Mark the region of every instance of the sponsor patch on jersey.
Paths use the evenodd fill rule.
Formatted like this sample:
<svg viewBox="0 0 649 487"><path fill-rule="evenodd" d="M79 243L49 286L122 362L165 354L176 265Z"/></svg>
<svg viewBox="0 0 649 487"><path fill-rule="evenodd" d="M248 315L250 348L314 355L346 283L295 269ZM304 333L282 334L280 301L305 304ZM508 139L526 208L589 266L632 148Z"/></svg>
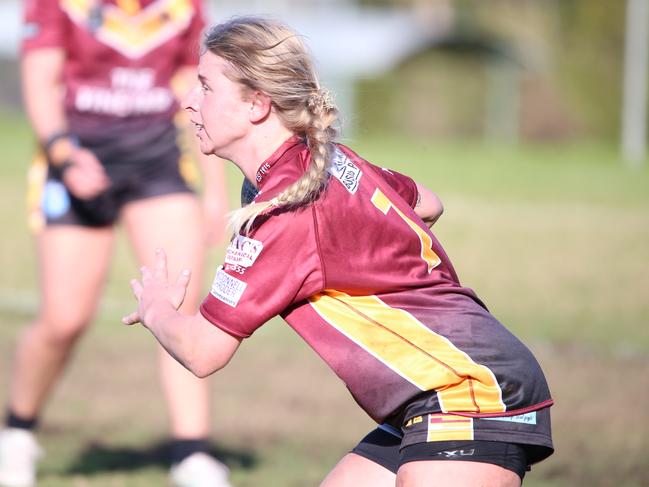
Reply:
<svg viewBox="0 0 649 487"><path fill-rule="evenodd" d="M235 308L248 284L226 273L221 266L217 270L210 292L213 296L223 302Z"/></svg>
<svg viewBox="0 0 649 487"><path fill-rule="evenodd" d="M263 248L263 242L239 235L236 235L231 241L227 249L225 259L225 263L230 265L244 267L246 268L252 266Z"/></svg>
<svg viewBox="0 0 649 487"><path fill-rule="evenodd" d="M485 418L479 418L481 419L511 422L527 424L535 425L537 424L536 417L536 412L532 412L514 416L489 417Z"/></svg>
<svg viewBox="0 0 649 487"><path fill-rule="evenodd" d="M428 414L428 421L427 442L442 441L451 441L474 440L473 418L449 414Z"/></svg>
<svg viewBox="0 0 649 487"><path fill-rule="evenodd" d="M258 170L256 176L256 180L259 184L261 182L271 169L271 165L267 162L265 162Z"/></svg>
<svg viewBox="0 0 649 487"><path fill-rule="evenodd" d="M362 176L362 172L340 149L336 148L331 166L328 168L328 172L342 183L349 192L353 194L357 191Z"/></svg>

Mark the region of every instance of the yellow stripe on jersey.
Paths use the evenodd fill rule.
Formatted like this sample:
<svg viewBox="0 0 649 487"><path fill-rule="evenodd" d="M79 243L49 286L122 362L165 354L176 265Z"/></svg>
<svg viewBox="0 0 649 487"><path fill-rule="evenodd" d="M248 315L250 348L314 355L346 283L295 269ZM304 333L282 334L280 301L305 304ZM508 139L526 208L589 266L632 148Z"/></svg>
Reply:
<svg viewBox="0 0 649 487"><path fill-rule="evenodd" d="M311 305L323 319L380 361L423 391L436 390L443 411L482 412L501 412L505 410L500 387L491 371L485 366L477 364L465 353L460 350L446 338L435 333L406 311L391 307L375 296L353 296L334 290L326 290L308 299Z"/></svg>
<svg viewBox="0 0 649 487"><path fill-rule="evenodd" d="M376 189L370 201L383 213L387 215L391 207L397 214L416 234L420 240L421 248L421 257L427 264L429 273L442 262L439 257L432 249L432 238L418 225L397 208L379 188Z"/></svg>

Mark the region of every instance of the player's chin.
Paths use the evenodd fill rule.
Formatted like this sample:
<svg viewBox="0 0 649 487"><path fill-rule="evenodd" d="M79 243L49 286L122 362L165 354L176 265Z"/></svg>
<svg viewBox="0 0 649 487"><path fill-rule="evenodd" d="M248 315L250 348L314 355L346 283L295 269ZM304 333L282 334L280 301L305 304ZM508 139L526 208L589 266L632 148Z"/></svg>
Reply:
<svg viewBox="0 0 649 487"><path fill-rule="evenodd" d="M201 152L206 155L210 155L213 154L213 149L212 144L208 143L202 138L200 138L200 142L199 147Z"/></svg>

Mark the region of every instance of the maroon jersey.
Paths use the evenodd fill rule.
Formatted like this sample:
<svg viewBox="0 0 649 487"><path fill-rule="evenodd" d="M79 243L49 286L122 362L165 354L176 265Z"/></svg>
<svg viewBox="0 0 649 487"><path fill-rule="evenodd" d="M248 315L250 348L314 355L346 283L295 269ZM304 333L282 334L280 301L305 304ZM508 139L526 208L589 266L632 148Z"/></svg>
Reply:
<svg viewBox="0 0 649 487"><path fill-rule="evenodd" d="M112 120L139 120L138 127L146 127L146 122L171 120L177 109L177 104L169 82L180 66L197 64L199 37L204 23L200 0L90 0L82 2L74 0L25 0L25 21L22 51L52 47L65 49L65 60L62 83L65 87L65 108L71 129L82 133L101 132ZM126 134L136 126L124 123L120 126Z"/></svg>
<svg viewBox="0 0 649 487"><path fill-rule="evenodd" d="M230 244L223 266L218 269L211 291L200 308L203 315L215 325L234 336L245 339L274 315L281 315L327 363L344 382L361 407L378 422L394 417L424 391L435 391L431 398L407 409L410 417L428 413L457 413L472 418L507 417L526 422L522 415L547 407L552 403L542 371L530 351L490 314L472 290L462 286L443 248L413 209L418 197L416 186L410 178L369 164L343 145L338 145L326 188L314 204L297 210L277 209L259 218L249 236L236 235ZM256 177L260 190L256 200L270 200L303 174L311 159L307 147L297 136L288 140L260 168ZM537 442L549 444L548 437Z"/></svg>

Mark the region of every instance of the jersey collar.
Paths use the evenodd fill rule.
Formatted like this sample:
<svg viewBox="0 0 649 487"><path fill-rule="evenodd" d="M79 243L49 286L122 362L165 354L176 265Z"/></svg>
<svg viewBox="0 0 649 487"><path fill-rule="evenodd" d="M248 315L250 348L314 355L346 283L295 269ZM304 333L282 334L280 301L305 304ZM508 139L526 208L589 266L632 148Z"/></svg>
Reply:
<svg viewBox="0 0 649 487"><path fill-rule="evenodd" d="M304 143L303 138L296 134L288 139L267 159L260 166L256 174L256 183L259 190L261 190L268 179L276 163L281 160L288 151L296 145Z"/></svg>

